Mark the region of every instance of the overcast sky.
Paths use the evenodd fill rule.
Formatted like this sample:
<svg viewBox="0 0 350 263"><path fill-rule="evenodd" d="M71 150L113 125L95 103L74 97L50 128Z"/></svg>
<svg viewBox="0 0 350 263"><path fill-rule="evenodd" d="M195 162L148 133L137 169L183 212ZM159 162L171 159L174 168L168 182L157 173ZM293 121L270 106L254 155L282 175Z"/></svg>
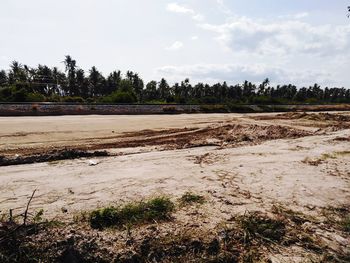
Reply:
<svg viewBox="0 0 350 263"><path fill-rule="evenodd" d="M7 68L12 59L34 67L39 63L63 68L64 55L70 54L77 62L80 67L87 71L93 64L105 74L116 69L124 71L129 69L137 72L147 81L164 77L171 82L180 81L187 77L193 82L201 81L206 82L226 81L232 85L246 79L260 83L265 77L269 77L272 83L294 83L298 85L310 85L316 82L322 85L350 87L350 19L345 15L349 0L197 0L179 1L151 0L1 0L0 14L0 68Z"/></svg>

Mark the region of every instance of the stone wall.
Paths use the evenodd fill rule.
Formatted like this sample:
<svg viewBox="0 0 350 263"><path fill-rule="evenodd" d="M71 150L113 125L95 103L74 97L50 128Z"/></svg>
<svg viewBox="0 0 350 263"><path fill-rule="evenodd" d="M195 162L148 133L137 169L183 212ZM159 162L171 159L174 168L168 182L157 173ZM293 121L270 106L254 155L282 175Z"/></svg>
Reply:
<svg viewBox="0 0 350 263"><path fill-rule="evenodd" d="M85 115L92 114L111 115L134 114L165 114L188 113L195 113L200 111L200 105L129 105L96 105L74 104L64 104L42 103L26 103L24 104L0 104L0 116L36 116L59 115Z"/></svg>
<svg viewBox="0 0 350 263"><path fill-rule="evenodd" d="M300 111L350 111L350 104L328 105L232 105L228 106L222 105L190 105L168 104L164 105L156 104L132 104L116 105L74 104L52 103L0 103L0 116L40 116L63 115L90 115L95 114L100 115L155 114L169 114L192 113L219 113L238 112L242 113L257 112L277 112Z"/></svg>

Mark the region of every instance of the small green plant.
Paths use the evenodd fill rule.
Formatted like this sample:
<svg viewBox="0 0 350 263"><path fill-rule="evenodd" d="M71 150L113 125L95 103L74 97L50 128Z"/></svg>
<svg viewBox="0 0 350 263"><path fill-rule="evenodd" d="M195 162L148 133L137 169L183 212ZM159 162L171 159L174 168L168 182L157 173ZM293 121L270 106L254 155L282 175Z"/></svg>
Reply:
<svg viewBox="0 0 350 263"><path fill-rule="evenodd" d="M204 196L198 195L191 192L186 192L185 195L184 193L180 199L180 203L183 205L186 205L196 203L202 204L206 201L205 200Z"/></svg>
<svg viewBox="0 0 350 263"><path fill-rule="evenodd" d="M286 233L286 228L285 224L282 220L278 220L270 218L260 213L256 212L251 213L249 212L238 218L238 222L240 226L244 232L244 236L246 243L256 238L260 238L265 240L274 241L281 241Z"/></svg>
<svg viewBox="0 0 350 263"><path fill-rule="evenodd" d="M174 204L169 198L165 197L156 197L146 202L142 201L137 203L130 203L120 207L113 207L113 206L100 209L91 212L90 217L90 223L91 227L99 229L113 226L120 227L124 225L133 224L137 224L156 221L159 220L168 220L174 210Z"/></svg>
<svg viewBox="0 0 350 263"><path fill-rule="evenodd" d="M39 222L43 221L43 217L44 211L45 210L41 209L34 215L33 220L33 222L37 223L41 223Z"/></svg>

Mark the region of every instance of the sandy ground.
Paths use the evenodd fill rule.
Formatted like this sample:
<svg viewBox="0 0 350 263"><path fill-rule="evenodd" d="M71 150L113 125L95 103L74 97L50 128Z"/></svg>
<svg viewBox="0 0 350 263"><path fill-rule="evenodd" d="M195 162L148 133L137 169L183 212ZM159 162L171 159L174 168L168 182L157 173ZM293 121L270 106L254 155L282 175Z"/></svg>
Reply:
<svg viewBox="0 0 350 263"><path fill-rule="evenodd" d="M189 126L194 128L199 127L204 127L211 123L225 122L231 119L236 115L222 114L210 114L184 115L136 115L100 116L96 115L84 116L62 116L40 117L0 117L0 151L9 149L37 147L50 145L57 146L68 146L85 144L97 139L110 139L128 132L135 132L148 129L155 130L182 128Z"/></svg>
<svg viewBox="0 0 350 263"><path fill-rule="evenodd" d="M197 222L204 228L212 228L235 215L250 211L271 211L272 205L281 205L317 217L322 209L330 207L342 207L350 205L350 129L347 118L350 118L350 113L342 113L344 120L336 120L315 115L300 116L269 114L238 114L135 116L75 116L24 118L0 118L0 152L4 154L34 150L43 147L77 147L86 144L103 146L124 137L143 139L155 136L151 144L141 144L134 147L108 148L110 152L119 153L119 156L95 158L96 166L89 166L90 159L67 160L36 164L1 167L0 174L0 211L22 211L33 190L38 189L30 207L35 210L44 209L44 214L49 218L70 219L77 213L112 204L144 199L152 196L167 195L175 199L188 191L204 195L208 201L202 208L204 219ZM162 141L157 132L188 127L179 136L175 136L176 141L197 129L225 127L229 125L241 125L230 127L229 132L214 138L204 138L207 142L212 139L218 145L212 146L193 147L182 143L179 147L168 147L168 141L157 146L157 141ZM275 132L261 128L277 125L298 131L297 135L292 135L272 140L266 139L265 133ZM239 140L227 139L227 135L232 131L241 131L241 126L252 135L256 129L258 134L250 138ZM335 247L349 248L350 240L347 235L334 240L334 237L325 237ZM201 134L191 134L190 140L197 140ZM171 141L172 146L177 142Z"/></svg>

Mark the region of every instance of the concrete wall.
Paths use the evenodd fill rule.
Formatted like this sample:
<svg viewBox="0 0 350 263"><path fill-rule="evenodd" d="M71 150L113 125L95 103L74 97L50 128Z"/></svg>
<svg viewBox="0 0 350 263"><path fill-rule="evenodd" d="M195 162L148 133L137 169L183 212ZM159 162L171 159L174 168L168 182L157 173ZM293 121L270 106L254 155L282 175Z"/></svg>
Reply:
<svg viewBox="0 0 350 263"><path fill-rule="evenodd" d="M46 103L48 104L34 103L30 104L0 104L0 116L35 116L58 115L77 115L98 114L105 115L138 114L156 114L194 113L200 111L200 105L127 105L95 105L73 104L54 104Z"/></svg>
<svg viewBox="0 0 350 263"><path fill-rule="evenodd" d="M183 105L173 104L161 105L157 104L151 105L146 104L116 105L97 105L75 104L45 103L0 103L0 116L39 116L62 115L89 115L93 114L106 115L139 114L168 114L191 113L214 113L237 112L245 113L246 112L277 112L300 111L350 111L350 104L330 105L231 105L230 107L223 105Z"/></svg>

